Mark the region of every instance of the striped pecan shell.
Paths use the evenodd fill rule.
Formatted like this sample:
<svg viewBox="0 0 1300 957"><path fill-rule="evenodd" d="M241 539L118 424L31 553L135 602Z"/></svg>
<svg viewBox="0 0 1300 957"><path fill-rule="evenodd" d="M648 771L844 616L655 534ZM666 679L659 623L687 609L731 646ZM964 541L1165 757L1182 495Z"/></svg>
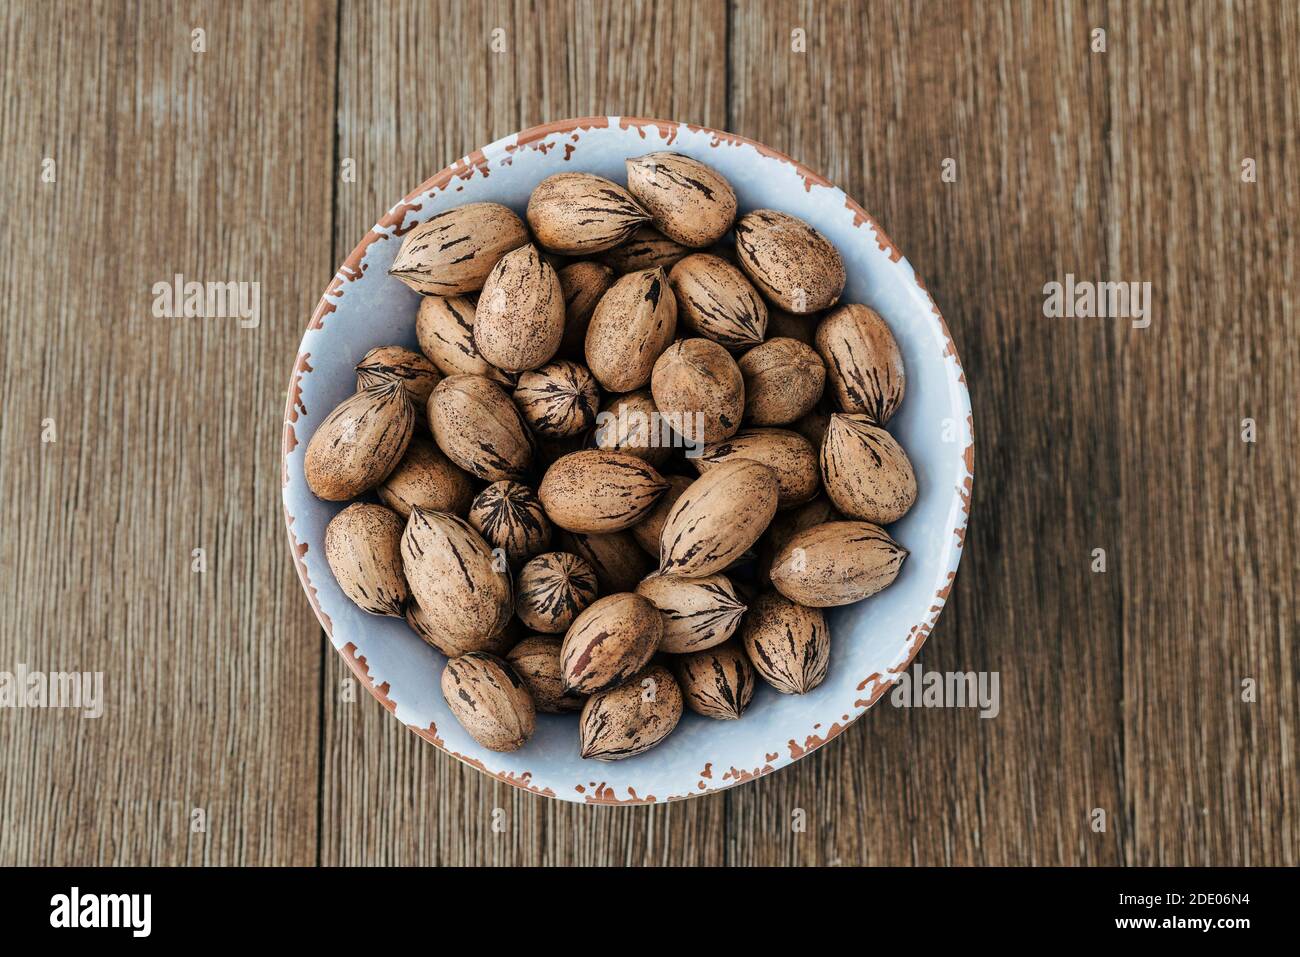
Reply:
<svg viewBox="0 0 1300 957"><path fill-rule="evenodd" d="M607 761L624 759L642 753L664 740L678 724L684 707L681 690L671 672L661 665L651 665L620 686L592 696L584 706L579 720L581 757Z"/></svg>
<svg viewBox="0 0 1300 957"><path fill-rule="evenodd" d="M659 267L668 271L691 250L673 241L651 226L644 224L635 230L626 241L602 255L599 260L619 275Z"/></svg>
<svg viewBox="0 0 1300 957"><path fill-rule="evenodd" d="M423 420L428 397L442 376L431 361L420 353L398 346L384 346L370 350L355 367L358 389L394 380L402 382L413 405L418 421Z"/></svg>
<svg viewBox="0 0 1300 957"><path fill-rule="evenodd" d="M823 393L826 375L825 367L819 355L810 345L794 339L780 337L772 338L748 351L737 361L745 384L745 419L754 425L785 425L795 422L815 408Z"/></svg>
<svg viewBox="0 0 1300 957"><path fill-rule="evenodd" d="M817 230L794 216L768 209L760 209L745 215L735 225L737 256L741 267L762 293L782 309L802 316L835 305L847 280L844 264L836 248Z"/></svg>
<svg viewBox="0 0 1300 957"><path fill-rule="evenodd" d="M469 523L482 535L485 542L494 549L502 549L511 567L516 567L544 550L550 543L552 529L535 492L527 486L515 481L504 480L491 483L475 497L468 514Z"/></svg>
<svg viewBox="0 0 1300 957"><path fill-rule="evenodd" d="M901 405L905 390L905 372L901 352L885 320L869 307L857 304L846 304L829 313L816 328L815 345L826 365L832 394L842 412L867 414L876 425L884 426Z"/></svg>
<svg viewBox="0 0 1300 957"><path fill-rule="evenodd" d="M526 638L518 644L506 655L506 659L514 668L527 687L538 712L560 714L581 710L586 696L564 689L560 667L561 639L550 635L538 635Z"/></svg>
<svg viewBox="0 0 1300 957"><path fill-rule="evenodd" d="M584 559L595 570L600 592L607 594L633 591L638 583L651 569L651 563L630 533L625 531L601 534L561 531L558 540L559 547Z"/></svg>
<svg viewBox="0 0 1300 957"><path fill-rule="evenodd" d="M503 752L519 750L535 731L535 707L526 685L510 664L490 654L473 652L449 660L442 674L441 689L450 710L467 732L482 746L494 751Z"/></svg>
<svg viewBox="0 0 1300 957"><path fill-rule="evenodd" d="M535 450L535 442L519 410L498 384L486 378L472 375L453 375L442 380L430 396L428 414L430 428L441 451L458 466L477 477L489 481L522 479L530 467Z"/></svg>
<svg viewBox="0 0 1300 957"><path fill-rule="evenodd" d="M477 636L451 635L443 631L438 624L427 616L415 600L409 600L405 609L405 618L412 630L424 641L447 657L453 658L475 651L479 651L498 656L503 655L519 640L518 629L511 626L518 624L512 620L501 633L494 637L485 639Z"/></svg>
<svg viewBox="0 0 1300 957"><path fill-rule="evenodd" d="M428 438L413 437L404 456L397 466L375 490L382 502L406 519L413 508L417 506L428 511L440 511L464 516L467 512L474 494L470 477L447 458Z"/></svg>
<svg viewBox="0 0 1300 957"><path fill-rule="evenodd" d="M565 635L561 652L562 678L566 689L584 694L592 694L618 685L643 668L658 648L663 632L663 619L658 609L645 598L632 592L602 597L579 613Z"/></svg>
<svg viewBox="0 0 1300 957"><path fill-rule="evenodd" d="M765 592L756 599L746 615L741 631L741 639L745 652L758 674L769 684L782 694L803 694L817 687L827 675L830 652L830 636L822 612L817 608L799 605L774 592Z"/></svg>
<svg viewBox="0 0 1300 957"><path fill-rule="evenodd" d="M808 502L783 512L779 512L760 541L758 567L758 576L762 584L770 586L770 569L777 555L792 536L812 526L843 518L824 495L819 495Z"/></svg>
<svg viewBox="0 0 1300 957"><path fill-rule="evenodd" d="M846 517L857 518L879 525L890 524L903 518L917 498L917 483L912 465L905 451L889 432L873 424L867 415L831 415L820 458L821 470L829 498Z"/></svg>
<svg viewBox="0 0 1300 957"><path fill-rule="evenodd" d="M702 338L686 338L675 343L662 353L652 369L651 390L656 405L682 436L694 443L713 443L729 437L739 429L743 417L745 398L743 378L733 357L718 343Z"/></svg>
<svg viewBox="0 0 1300 957"><path fill-rule="evenodd" d="M397 465L405 453L415 427L415 412L403 383L393 380L362 389L340 403L318 427L310 439L304 458L304 473L308 486L319 498L330 501L349 500L377 486Z"/></svg>
<svg viewBox="0 0 1300 957"><path fill-rule="evenodd" d="M768 310L760 295L741 271L725 259L706 253L696 253L685 258L672 267L669 278L678 306L679 321L684 327L698 335L712 340L733 351L748 349L762 342L766 331Z"/></svg>
<svg viewBox="0 0 1300 957"><path fill-rule="evenodd" d="M657 607L664 617L664 631L659 650L671 654L683 654L707 649L721 644L731 637L741 620L746 608L727 577L720 574L694 579L668 575L652 574L637 585L637 592Z"/></svg>
<svg viewBox="0 0 1300 957"><path fill-rule="evenodd" d="M730 229L737 211L737 200L732 187L720 173L700 161L677 153L662 151L628 159L626 163L629 190L650 213L654 226L671 239L686 246L698 248L706 247L717 241Z"/></svg>
<svg viewBox="0 0 1300 957"><path fill-rule="evenodd" d="M666 574L700 578L723 571L743 555L763 533L775 514L778 500L778 482L776 474L770 467L748 459L737 458L710 469L687 489L670 512L661 533L660 570Z"/></svg>
<svg viewBox="0 0 1300 957"><path fill-rule="evenodd" d="M446 296L460 295L480 289L490 272L502 256L528 242L528 233L519 217L507 207L493 203L471 203L437 215L407 233L388 273L423 294Z"/></svg>
<svg viewBox="0 0 1300 957"><path fill-rule="evenodd" d="M464 519L441 512L426 512L418 507L412 510L401 543L403 565L412 596L418 604L430 629L447 636L450 642L479 650L501 634L512 616L514 604L509 569L499 561L479 534Z"/></svg>
<svg viewBox="0 0 1300 957"><path fill-rule="evenodd" d="M638 522L653 506L669 485L652 466L632 455L598 449L588 449L566 455L550 466L542 480L538 493L547 514L556 525L571 531L594 533L605 533L623 530Z"/></svg>
<svg viewBox="0 0 1300 957"><path fill-rule="evenodd" d="M565 314L563 296L556 272L539 254L535 246L528 244L504 255L486 279L477 304L474 325L474 341L483 359L506 372L518 372L539 367L551 359L560 346L565 326Z"/></svg>
<svg viewBox="0 0 1300 957"><path fill-rule="evenodd" d="M534 370L523 373L513 394L513 398L533 431L547 438L563 438L582 434L594 425L600 400L600 389L594 377L584 365L568 360L556 360Z"/></svg>
<svg viewBox="0 0 1300 957"><path fill-rule="evenodd" d="M609 266L589 261L580 261L565 266L557 271L565 304L566 322L564 333L558 355L569 359L584 360L586 333L592 315L600 299L613 283L616 274Z"/></svg>
<svg viewBox="0 0 1300 957"><path fill-rule="evenodd" d="M516 584L516 614L526 627L544 634L564 634L578 614L595 600L597 593L597 579L595 571L587 561L570 552L549 552L531 559L519 572Z"/></svg>
<svg viewBox="0 0 1300 957"><path fill-rule="evenodd" d="M671 455L674 439L670 429L665 429L663 420L658 416L658 410L648 389L641 389L634 392L611 396L598 413L593 441L597 448L628 453L644 460L657 467L663 464Z"/></svg>
<svg viewBox="0 0 1300 957"><path fill-rule="evenodd" d="M909 553L879 527L865 521L832 521L806 529L791 536L775 556L769 573L774 587L792 601L811 607L829 607L850 604L875 594L893 582Z"/></svg>
<svg viewBox="0 0 1300 957"><path fill-rule="evenodd" d="M816 495L820 485L820 474L817 454L809 442L799 433L783 429L763 428L743 430L730 438L708 445L700 456L691 460L702 475L719 464L739 458L755 461L770 466L777 475L778 487L778 510L805 503Z"/></svg>
<svg viewBox="0 0 1300 957"><path fill-rule="evenodd" d="M397 514L384 506L365 503L354 503L335 515L327 526L325 536L325 553L327 561L341 589L362 610L375 615L401 616L409 594L399 551L404 522Z"/></svg>
<svg viewBox="0 0 1300 957"><path fill-rule="evenodd" d="M547 177L532 191L527 208L526 218L539 244L548 251L565 255L588 255L610 249L625 241L637 227L649 220L648 214L624 188L611 181L590 173L563 173Z"/></svg>
<svg viewBox="0 0 1300 957"><path fill-rule="evenodd" d="M674 505L694 480L680 475L664 476L669 486L651 509L631 529L631 533L640 547L657 561L659 555L660 541L663 527Z"/></svg>
<svg viewBox="0 0 1300 957"><path fill-rule="evenodd" d="M677 305L664 271L658 267L625 275L616 281L600 299L588 325L584 347L587 364L603 388L611 392L629 392L644 387L650 380L655 361L674 339L677 322Z"/></svg>
<svg viewBox="0 0 1300 957"><path fill-rule="evenodd" d="M731 641L716 647L679 656L673 660L678 681L687 707L703 716L719 720L734 720L740 718L752 699L755 687L755 671L744 651L737 642Z"/></svg>

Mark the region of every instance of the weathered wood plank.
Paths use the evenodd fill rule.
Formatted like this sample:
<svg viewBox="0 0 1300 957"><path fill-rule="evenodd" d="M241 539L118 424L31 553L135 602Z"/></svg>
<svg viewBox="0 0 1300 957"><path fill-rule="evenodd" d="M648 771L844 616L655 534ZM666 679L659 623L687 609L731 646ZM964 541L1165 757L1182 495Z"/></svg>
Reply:
<svg viewBox="0 0 1300 957"><path fill-rule="evenodd" d="M1300 673L1294 641L1300 597L1295 557L1300 546L1300 512L1296 508L1300 314L1294 296L1300 277L1300 243L1295 230L1300 194L1293 171L1300 160L1300 18L1294 5L1261 3L1222 5L1169 3L1140 16L1126 8L1115 9L1111 52L1108 261L1116 278L1151 281L1156 310L1149 329L1115 329L1122 384L1120 414L1123 533L1116 563L1124 584L1126 794L1132 817L1125 853L1131 864L1209 864L1294 865L1300 861L1300 796L1296 741L1300 728ZM1242 181L1247 158L1256 162L1256 182ZM1255 420L1255 442L1242 441L1246 418Z"/></svg>
<svg viewBox="0 0 1300 957"><path fill-rule="evenodd" d="M1 863L306 864L315 861L318 751L319 633L286 557L279 479L280 418L290 358L316 291L307 281L330 270L329 236L302 228L309 210L328 208L334 8L319 3L288 3L269 16L259 4L37 3L5 4L0 60L0 137L6 214L0 270L6 317L0 344L0 528L0 669L103 672L105 711L96 721L53 710L0 713ZM260 323L243 329L238 318L156 318L152 286L180 274L188 281L260 283ZM195 548L205 549L206 572L192 571ZM195 807L207 817L204 832L190 828ZM203 29L206 52L193 51L193 29ZM44 159L53 160L54 182L42 180Z"/></svg>

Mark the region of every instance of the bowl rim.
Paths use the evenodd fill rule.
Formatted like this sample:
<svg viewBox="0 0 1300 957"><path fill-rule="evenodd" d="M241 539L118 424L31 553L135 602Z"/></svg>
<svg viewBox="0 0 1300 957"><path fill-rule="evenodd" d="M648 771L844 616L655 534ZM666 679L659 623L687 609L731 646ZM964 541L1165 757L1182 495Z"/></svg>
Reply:
<svg viewBox="0 0 1300 957"><path fill-rule="evenodd" d="M955 489L961 500L949 545L947 582L936 592L927 617L913 627L916 636L904 660L890 673L901 674L909 669L937 621L951 592L964 547L972 500L974 475L974 422L964 369L947 323L919 274L877 222L859 203L829 180L785 154L745 136L700 125L662 119L610 115L577 117L547 122L504 136L458 159L413 188L363 236L328 282L303 334L322 327L324 317L337 310L332 298L348 280L361 278L363 257L371 244L382 239L401 237L418 223L402 228L406 213L422 208L421 195L447 186L453 178L466 179L489 168L491 157L557 135L579 130L614 126L639 129L644 137L646 128L653 127L665 141L662 149L670 149L678 128L713 136L715 142L749 146L762 155L792 166L809 190L815 185L839 191L858 225L866 224L874 232L879 249L910 268L917 287L925 294L956 369L955 382L967 421L964 489ZM305 595L330 644L367 691L395 717L396 707L387 682L378 685L371 679L366 659L351 641L340 647L333 642L332 621L320 606L303 558L308 546L296 538L284 491L289 483L289 457L299 442L294 428L301 403L300 378L311 370L300 338L287 392L281 455L281 501L291 556ZM791 752L790 758L750 771L743 769L730 780L700 782L700 788L679 795L619 798L610 787L582 795L586 804L625 805L664 803L720 792L787 767L828 743L868 712L894 683L880 680L862 708L842 723L838 721ZM522 775L489 769L479 759L451 750L433 728L423 728L401 722L410 731L461 762L521 790L565 801L550 788L535 785L529 772Z"/></svg>

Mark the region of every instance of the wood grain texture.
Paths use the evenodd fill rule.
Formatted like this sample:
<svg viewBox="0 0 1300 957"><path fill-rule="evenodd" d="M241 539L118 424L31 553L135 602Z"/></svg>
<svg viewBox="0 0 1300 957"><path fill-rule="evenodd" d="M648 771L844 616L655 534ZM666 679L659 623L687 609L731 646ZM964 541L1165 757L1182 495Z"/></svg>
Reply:
<svg viewBox="0 0 1300 957"><path fill-rule="evenodd" d="M320 631L286 562L278 463L286 377L313 291L300 277L325 276L332 267L328 236L300 231L302 208L328 208L328 170L314 143L331 136L331 64L314 51L332 48L333 10L318 4L288 4L270 19L254 4L210 3L178 8L166 3L6 3L0 59L0 139L5 177L3 248L4 334L0 339L4 415L0 420L0 668L103 672L104 716L89 720L59 709L0 712L0 863L307 864L315 860ZM242 329L237 318L156 318L152 286L180 273L189 281L260 282L260 324ZM204 29L207 53L191 50L194 28ZM205 549L206 572L192 572L194 548ZM54 183L41 179L46 157L54 161ZM206 816L202 831L191 828L195 808ZM58 441L41 441L49 419Z"/></svg>
<svg viewBox="0 0 1300 957"><path fill-rule="evenodd" d="M1122 385L1120 412L1122 511L1119 570L1123 583L1125 773L1130 831L1125 840L1126 859L1137 864L1300 864L1296 742L1300 729L1300 671L1294 642L1300 595L1295 557L1300 541L1300 511L1296 510L1300 312L1294 294L1300 279L1300 243L1295 228L1300 189L1292 172L1300 160L1300 13L1294 5L1194 6L1173 3L1151 12L1166 28L1155 31L1129 19L1116 31L1109 108L1115 147L1110 151L1108 255L1113 271L1152 280L1158 311L1150 329L1115 334ZM1242 161L1257 162L1257 182L1242 182ZM1256 421L1256 442L1242 442L1243 419ZM1256 685L1256 701L1242 700L1247 679ZM1190 38L1197 55L1184 55Z"/></svg>
<svg viewBox="0 0 1300 957"><path fill-rule="evenodd" d="M0 863L472 864L1300 864L1297 621L1299 288L1300 16L1293 4L746 2L337 2L72 5L24 0L0 10L0 151L8 216L0 235L5 314L0 361L0 668L104 671L105 716L87 721L63 711L0 711ZM533 123L596 112L660 116L734 130L806 161L870 209L925 279L951 326L971 385L976 430L975 505L957 589L920 659L927 669L1000 673L1001 713L878 707L815 754L771 777L707 798L653 808L588 808L533 797L462 766L408 732L358 686L320 634L286 556L279 500L279 425L289 364L319 290L364 231L413 185L478 146ZM151 285L178 273L187 279L261 282L261 324L153 317ZM1153 323L1044 317L1043 285L1065 278L1152 282ZM191 572L192 548L206 548L208 571ZM207 811L206 833L189 830L194 807ZM193 28L205 29L208 53L191 52ZM56 183L41 182L43 158L55 159ZM1257 182L1241 181L1244 158L1257 161ZM1106 549L1107 572L1091 571L1095 548ZM1106 52L1092 51L1093 29L1106 29Z"/></svg>

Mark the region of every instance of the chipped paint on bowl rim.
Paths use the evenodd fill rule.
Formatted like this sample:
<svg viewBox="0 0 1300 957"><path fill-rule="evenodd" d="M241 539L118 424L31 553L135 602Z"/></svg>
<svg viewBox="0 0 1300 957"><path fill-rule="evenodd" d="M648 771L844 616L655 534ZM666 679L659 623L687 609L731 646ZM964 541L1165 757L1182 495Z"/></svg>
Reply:
<svg viewBox="0 0 1300 957"><path fill-rule="evenodd" d="M311 318L292 371L284 422L282 481L286 526L293 559L309 602L337 651L371 694L418 735L466 763L514 786L551 797L600 804L652 804L718 791L782 768L831 740L872 706L910 665L938 619L954 581L964 542L973 482L973 423L965 379L955 345L934 300L885 232L861 207L827 180L780 153L741 136L671 121L621 117L588 117L553 122L506 137L451 164L404 198L369 231L332 278ZM921 490L915 507L890 530L912 553L893 586L867 601L831 611L831 670L821 687L804 696L781 696L761 682L746 717L737 722L714 722L688 712L664 744L636 758L610 763L580 760L574 716L539 715L537 735L520 751L501 755L482 748L451 717L437 687L443 656L420 640L402 620L365 615L343 596L323 560L323 527L344 504L320 502L305 487L299 426L308 438L321 418L354 389L353 364L371 347L396 343L416 347L413 327L419 296L385 275L402 235L437 211L480 199L502 202L522 212L532 185L578 158L577 168L622 180L622 158L669 148L714 164L734 184L742 210L766 206L804 217L833 240L844 256L850 280L842 300L866 302L887 318L903 351L908 375L908 395L890 426L912 457Z"/></svg>

